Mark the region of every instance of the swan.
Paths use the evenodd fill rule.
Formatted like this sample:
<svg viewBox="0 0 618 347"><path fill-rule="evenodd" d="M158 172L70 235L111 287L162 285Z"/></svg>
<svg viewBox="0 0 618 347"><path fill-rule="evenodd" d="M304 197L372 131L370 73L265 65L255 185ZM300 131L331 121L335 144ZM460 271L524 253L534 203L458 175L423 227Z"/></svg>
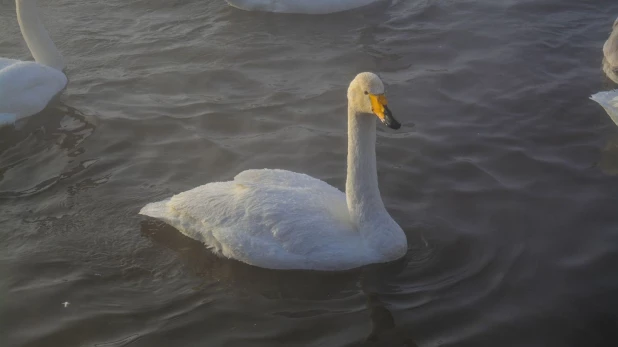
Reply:
<svg viewBox="0 0 618 347"><path fill-rule="evenodd" d="M599 92L591 96L590 98L601 105L606 111L612 120L618 125L618 89L610 91Z"/></svg>
<svg viewBox="0 0 618 347"><path fill-rule="evenodd" d="M168 199L145 205L138 214L159 219L174 227L187 236L202 242L216 254L259 267L274 269L296 269L333 271L350 269L369 264L393 261L404 256L407 251L407 239L400 226L390 217L382 201L378 187L375 150L376 134L376 117L393 130L401 127L400 123L394 119L388 107L383 83L376 74L365 72L357 75L348 87L348 144L346 194L324 182L304 174L284 170L256 169L243 171L231 181L210 183L175 195Z"/></svg>
<svg viewBox="0 0 618 347"><path fill-rule="evenodd" d="M63 58L51 39L41 21L35 0L16 0L16 9L18 21L23 37L33 57L35 62L4 58L0 58L0 126L13 123L18 119L35 114L43 110L53 97L59 93L67 85L67 78L62 71L65 67Z"/></svg>
<svg viewBox="0 0 618 347"><path fill-rule="evenodd" d="M604 43L603 50L604 57L603 62L603 69L607 76L615 82L618 83L618 18L614 21L613 30L606 42ZM616 90L599 92L591 96L590 98L601 105L606 111L612 120L618 125L618 89Z"/></svg>
<svg viewBox="0 0 618 347"><path fill-rule="evenodd" d="M615 82L618 83L618 17L614 23L612 32L607 40L604 44L603 49L604 56L603 63L603 69L607 76Z"/></svg>
<svg viewBox="0 0 618 347"><path fill-rule="evenodd" d="M371 4L381 0L225 0L232 6L241 9L251 11L258 11L284 13L311 14L325 14L339 12L353 9Z"/></svg>

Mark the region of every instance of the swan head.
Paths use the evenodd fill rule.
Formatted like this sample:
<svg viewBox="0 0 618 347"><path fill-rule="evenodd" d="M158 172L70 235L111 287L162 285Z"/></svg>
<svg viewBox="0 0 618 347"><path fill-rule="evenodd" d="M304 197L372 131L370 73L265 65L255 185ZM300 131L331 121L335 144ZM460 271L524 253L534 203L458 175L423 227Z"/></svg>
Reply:
<svg viewBox="0 0 618 347"><path fill-rule="evenodd" d="M370 72L364 72L357 75L351 83L348 89L348 103L357 113L366 114L372 114L378 117L383 124L393 129L398 129L402 126L393 116L387 105L388 103L385 94L385 88L383 83L379 77L375 74Z"/></svg>

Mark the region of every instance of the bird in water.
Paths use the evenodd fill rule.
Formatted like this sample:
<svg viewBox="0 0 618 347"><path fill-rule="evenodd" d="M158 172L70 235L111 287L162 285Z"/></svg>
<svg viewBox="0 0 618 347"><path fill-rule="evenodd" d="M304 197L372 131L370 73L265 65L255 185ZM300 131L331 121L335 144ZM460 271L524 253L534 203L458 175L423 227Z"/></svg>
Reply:
<svg viewBox="0 0 618 347"><path fill-rule="evenodd" d="M42 22L35 0L16 0L16 9L18 22L24 39L35 61L23 61L6 58L0 58L0 126L14 123L18 119L36 114L43 110L52 99L63 90L67 83L67 78L62 71L65 66L63 58L50 37Z"/></svg>
<svg viewBox="0 0 618 347"><path fill-rule="evenodd" d="M618 83L618 19L616 19L613 25L613 30L603 47L603 52L604 56L603 63L603 69L607 76L614 82ZM599 92L591 96L590 98L598 103L603 107L614 122L618 125L618 89L615 90Z"/></svg>
<svg viewBox="0 0 618 347"><path fill-rule="evenodd" d="M369 264L393 261L404 256L407 251L407 239L401 228L391 217L384 206L378 187L375 144L377 119L390 128L398 129L402 126L393 116L388 106L383 83L376 74L365 72L357 75L348 87L348 144L346 193L322 181L304 174L283 170L264 169L242 171L231 181L209 183L173 196L165 200L146 205L139 213L164 221L186 235L203 243L216 254L252 265L272 269L297 269L333 271L350 269Z"/></svg>

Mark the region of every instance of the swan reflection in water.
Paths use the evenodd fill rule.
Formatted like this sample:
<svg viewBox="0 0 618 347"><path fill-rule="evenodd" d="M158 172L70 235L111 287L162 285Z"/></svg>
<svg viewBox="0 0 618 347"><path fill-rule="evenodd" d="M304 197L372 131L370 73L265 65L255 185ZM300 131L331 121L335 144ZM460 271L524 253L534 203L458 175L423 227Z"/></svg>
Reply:
<svg viewBox="0 0 618 347"><path fill-rule="evenodd" d="M367 306L370 311L370 315L372 323L372 330L364 343L362 343L356 345L366 347L370 346L419 347L409 335L409 332L404 332L403 329L397 327L393 316L386 306L380 299L378 293L367 293Z"/></svg>
<svg viewBox="0 0 618 347"><path fill-rule="evenodd" d="M600 158L597 164L597 166L601 171L607 175L613 176L618 175L618 133L611 137L606 143L600 154Z"/></svg>
<svg viewBox="0 0 618 347"><path fill-rule="evenodd" d="M87 115L72 107L60 102L54 102L38 114L19 120L14 124L0 128L0 198L15 198L27 196L46 190L63 180L73 176L92 165L96 160L77 160L85 151L82 145L83 141L93 134L98 124L96 117Z"/></svg>

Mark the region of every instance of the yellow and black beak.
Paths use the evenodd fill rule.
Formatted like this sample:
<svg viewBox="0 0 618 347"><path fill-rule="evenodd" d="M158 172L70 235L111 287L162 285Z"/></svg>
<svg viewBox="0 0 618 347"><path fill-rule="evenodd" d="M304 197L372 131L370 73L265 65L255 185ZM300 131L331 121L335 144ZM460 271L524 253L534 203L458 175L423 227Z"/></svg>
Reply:
<svg viewBox="0 0 618 347"><path fill-rule="evenodd" d="M374 113L382 122L384 124L390 128L395 129L399 129L402 125L393 117L391 112L387 106L387 100L384 94L375 95L370 93L369 95L371 102L372 110Z"/></svg>

